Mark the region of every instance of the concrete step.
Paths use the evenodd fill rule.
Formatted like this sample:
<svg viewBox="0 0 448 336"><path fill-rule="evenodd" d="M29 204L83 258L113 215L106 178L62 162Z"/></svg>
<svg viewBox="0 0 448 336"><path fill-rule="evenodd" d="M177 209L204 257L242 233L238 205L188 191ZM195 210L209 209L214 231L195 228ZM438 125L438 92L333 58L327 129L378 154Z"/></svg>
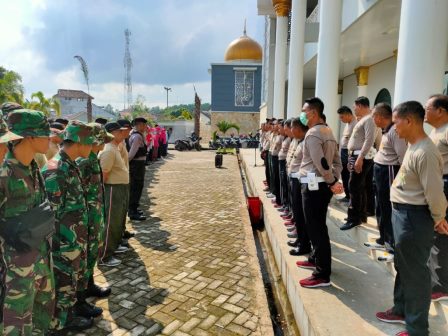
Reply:
<svg viewBox="0 0 448 336"><path fill-rule="evenodd" d="M295 262L306 258L290 256L286 236L287 232L277 210L272 207L271 200L267 199L263 191L264 169L263 165L254 167L254 150L244 149L241 152L242 163L246 173L247 180L253 195L258 195L263 202L264 210L265 230L283 282L287 291L294 315L302 336L359 335L395 335L398 331L403 330L403 326L383 323L376 319L375 313L392 307L394 278L393 271L382 263L373 260L374 255L362 245L366 239L375 237L378 233L374 222L370 219L367 225L346 232L339 230L345 214L336 203L332 203L327 221L331 239L333 260L332 287L313 289L302 288L297 281L309 276L312 272L296 267ZM438 304L431 307L430 318L430 325L431 335L448 335L448 330L446 309L445 305Z"/></svg>

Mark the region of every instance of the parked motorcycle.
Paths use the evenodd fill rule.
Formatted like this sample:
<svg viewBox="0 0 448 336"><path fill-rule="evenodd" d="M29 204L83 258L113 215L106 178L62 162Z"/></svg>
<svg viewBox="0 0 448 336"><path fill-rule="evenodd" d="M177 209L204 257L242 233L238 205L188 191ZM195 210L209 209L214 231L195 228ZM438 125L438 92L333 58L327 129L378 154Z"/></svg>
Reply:
<svg viewBox="0 0 448 336"><path fill-rule="evenodd" d="M200 144L201 137L198 137L194 135L187 137L187 139L179 139L174 142L175 146L174 148L179 151L193 150L194 149L198 151L202 150L202 148Z"/></svg>

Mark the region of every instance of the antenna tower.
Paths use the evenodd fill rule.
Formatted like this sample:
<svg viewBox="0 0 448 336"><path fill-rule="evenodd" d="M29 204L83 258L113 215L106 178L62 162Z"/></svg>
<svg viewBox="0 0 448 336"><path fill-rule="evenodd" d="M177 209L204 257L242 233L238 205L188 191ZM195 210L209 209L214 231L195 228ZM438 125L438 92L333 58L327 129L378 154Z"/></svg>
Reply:
<svg viewBox="0 0 448 336"><path fill-rule="evenodd" d="M132 60L129 47L130 41L131 32L128 28L124 31L125 37L125 45L124 66L125 70L124 83L124 107L126 110L126 102L129 109L132 105L132 80L131 76L132 64Z"/></svg>

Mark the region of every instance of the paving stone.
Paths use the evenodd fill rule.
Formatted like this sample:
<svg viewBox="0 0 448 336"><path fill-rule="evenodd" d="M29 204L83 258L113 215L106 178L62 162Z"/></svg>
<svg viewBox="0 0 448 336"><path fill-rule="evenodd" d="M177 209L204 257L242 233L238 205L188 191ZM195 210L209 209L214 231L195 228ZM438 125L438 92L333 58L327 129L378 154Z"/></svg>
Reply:
<svg viewBox="0 0 448 336"><path fill-rule="evenodd" d="M181 331L189 333L187 332L189 332L196 326L201 322L201 319L195 317L193 318L192 318L183 325L182 326L180 329Z"/></svg>
<svg viewBox="0 0 448 336"><path fill-rule="evenodd" d="M184 323L178 320L175 320L166 326L162 331L163 334L169 335L171 334L178 329Z"/></svg>

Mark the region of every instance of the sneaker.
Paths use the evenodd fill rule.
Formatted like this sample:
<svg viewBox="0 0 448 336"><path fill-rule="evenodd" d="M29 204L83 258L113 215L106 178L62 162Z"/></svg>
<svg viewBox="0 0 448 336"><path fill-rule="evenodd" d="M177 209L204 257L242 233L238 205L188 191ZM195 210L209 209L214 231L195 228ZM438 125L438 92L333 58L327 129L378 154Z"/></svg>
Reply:
<svg viewBox="0 0 448 336"><path fill-rule="evenodd" d="M316 265L315 264L308 261L297 261L296 264L298 267L306 269L310 269L314 270L316 267Z"/></svg>
<svg viewBox="0 0 448 336"><path fill-rule="evenodd" d="M99 261L99 265L102 266L115 267L121 264L121 260L117 259L113 257L110 257L106 259L102 259Z"/></svg>
<svg viewBox="0 0 448 336"><path fill-rule="evenodd" d="M295 230L287 234L287 237L293 239L298 238L298 235L297 230L296 232Z"/></svg>
<svg viewBox="0 0 448 336"><path fill-rule="evenodd" d="M448 293L439 292L435 292L431 294L431 299L433 302L446 301L448 300Z"/></svg>
<svg viewBox="0 0 448 336"><path fill-rule="evenodd" d="M269 187L267 187L262 190L265 192L270 191Z"/></svg>
<svg viewBox="0 0 448 336"><path fill-rule="evenodd" d="M397 333L396 332L395 336L409 336L410 334L406 331L401 331Z"/></svg>
<svg viewBox="0 0 448 336"><path fill-rule="evenodd" d="M123 234L123 238L127 239L131 238L135 236L135 233L134 232L130 232L126 230L125 230Z"/></svg>
<svg viewBox="0 0 448 336"><path fill-rule="evenodd" d="M374 249L385 250L385 248L384 244L382 245L376 242L377 241L373 242L367 241L368 242L364 242L364 246L368 247L369 248Z"/></svg>
<svg viewBox="0 0 448 336"><path fill-rule="evenodd" d="M293 226L296 224L292 221L287 221L283 224L286 226Z"/></svg>
<svg viewBox="0 0 448 336"><path fill-rule="evenodd" d="M299 283L302 287L309 288L326 287L331 286L331 284L330 280L327 280L313 276L306 278L299 281Z"/></svg>
<svg viewBox="0 0 448 336"><path fill-rule="evenodd" d="M390 309L384 312L380 312L376 313L376 316L378 320L388 323L395 323L406 324L404 316L397 315L393 313L392 309Z"/></svg>
<svg viewBox="0 0 448 336"><path fill-rule="evenodd" d="M116 249L114 253L117 254L119 254L127 252L130 249L125 246L121 245L119 245L117 249Z"/></svg>
<svg viewBox="0 0 448 336"><path fill-rule="evenodd" d="M294 232L296 230L295 226L288 226L287 229L288 232Z"/></svg>
<svg viewBox="0 0 448 336"><path fill-rule="evenodd" d="M389 262L393 262L394 260L394 255L390 253L386 252L383 252L385 253L377 258L379 262L380 261Z"/></svg>
<svg viewBox="0 0 448 336"><path fill-rule="evenodd" d="M275 194L269 193L265 196L268 198L274 198L277 196L273 195Z"/></svg>
<svg viewBox="0 0 448 336"><path fill-rule="evenodd" d="M284 213L287 209L282 206L278 208L277 207L277 211L278 211L282 213Z"/></svg>

